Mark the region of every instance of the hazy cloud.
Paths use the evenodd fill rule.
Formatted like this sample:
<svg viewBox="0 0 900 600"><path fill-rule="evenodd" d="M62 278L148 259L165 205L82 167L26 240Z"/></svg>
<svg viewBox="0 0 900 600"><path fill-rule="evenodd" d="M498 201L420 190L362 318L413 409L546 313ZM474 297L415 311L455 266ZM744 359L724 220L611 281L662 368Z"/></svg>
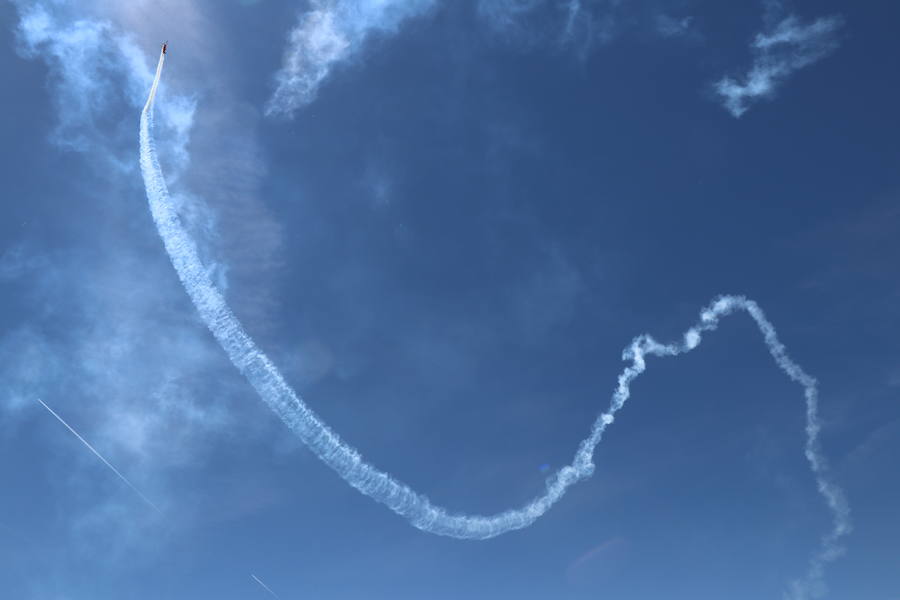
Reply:
<svg viewBox="0 0 900 600"><path fill-rule="evenodd" d="M586 54L594 43L610 41L619 29L621 0L568 0L561 2L546 0L478 0L478 15L495 34L528 46L547 43L575 47L579 53Z"/></svg>
<svg viewBox="0 0 900 600"><path fill-rule="evenodd" d="M690 16L677 18L666 14L658 14L655 20L655 30L662 36L668 38L681 37L691 35L693 32L692 26L694 18Z"/></svg>

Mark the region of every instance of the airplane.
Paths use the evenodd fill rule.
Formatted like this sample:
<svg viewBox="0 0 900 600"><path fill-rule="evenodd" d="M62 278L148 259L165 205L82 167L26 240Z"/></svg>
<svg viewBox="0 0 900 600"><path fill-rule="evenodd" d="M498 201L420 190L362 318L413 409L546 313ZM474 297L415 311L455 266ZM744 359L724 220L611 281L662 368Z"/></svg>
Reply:
<svg viewBox="0 0 900 600"><path fill-rule="evenodd" d="M167 46L168 42L166 41L162 46L162 53L165 54L167 53Z"/></svg>

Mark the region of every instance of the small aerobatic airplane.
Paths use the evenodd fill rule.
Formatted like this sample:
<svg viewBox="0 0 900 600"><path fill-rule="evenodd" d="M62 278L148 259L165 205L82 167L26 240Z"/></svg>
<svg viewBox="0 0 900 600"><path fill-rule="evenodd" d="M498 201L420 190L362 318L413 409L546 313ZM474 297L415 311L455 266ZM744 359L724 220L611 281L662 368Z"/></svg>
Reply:
<svg viewBox="0 0 900 600"><path fill-rule="evenodd" d="M168 44L167 40L162 46L162 53L165 54L167 53L167 42Z"/></svg>

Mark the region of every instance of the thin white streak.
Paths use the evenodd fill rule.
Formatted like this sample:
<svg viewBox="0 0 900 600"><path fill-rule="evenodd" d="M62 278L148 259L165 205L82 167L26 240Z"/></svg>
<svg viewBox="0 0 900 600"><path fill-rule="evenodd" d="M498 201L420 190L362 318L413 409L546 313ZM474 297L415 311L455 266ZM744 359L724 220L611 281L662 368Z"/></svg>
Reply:
<svg viewBox="0 0 900 600"><path fill-rule="evenodd" d="M255 581L270 594L274 597L280 600L279 596L273 591L263 582L259 578L253 574L250 574L254 581Z"/></svg>
<svg viewBox="0 0 900 600"><path fill-rule="evenodd" d="M213 283L198 254L196 245L182 225L171 201L156 155L152 136L154 85L140 118L140 161L151 213L172 264L201 317L233 363L257 391L261 398L312 451L350 485L404 517L414 526L430 533L468 539L486 539L529 526L561 499L570 486L591 476L594 470L593 454L605 431L631 395L630 384L647 369L647 356L666 357L684 354L698 347L704 333L715 330L721 318L738 311L747 312L756 324L777 366L803 388L806 404L806 456L820 492L832 514L832 528L822 539L820 550L811 558L808 576L794 585L798 593L820 586L825 564L835 559L843 551L838 541L850 531L849 508L842 491L829 477L826 460L820 450L817 382L789 357L773 326L755 302L742 296L720 296L701 312L699 321L685 332L680 343L661 344L648 335L640 335L623 351L623 360L630 361L620 374L609 408L596 419L589 435L579 445L572 462L546 479L546 492L521 507L492 515L455 514L442 507L433 505L428 498L368 463L334 431L328 427L288 384L268 357L256 346ZM158 80L164 58L161 54L157 75Z"/></svg>
<svg viewBox="0 0 900 600"><path fill-rule="evenodd" d="M137 488L74 429L45 403L40 399L36 400L53 416L61 423L98 458L120 479L146 503L162 516L162 511Z"/></svg>

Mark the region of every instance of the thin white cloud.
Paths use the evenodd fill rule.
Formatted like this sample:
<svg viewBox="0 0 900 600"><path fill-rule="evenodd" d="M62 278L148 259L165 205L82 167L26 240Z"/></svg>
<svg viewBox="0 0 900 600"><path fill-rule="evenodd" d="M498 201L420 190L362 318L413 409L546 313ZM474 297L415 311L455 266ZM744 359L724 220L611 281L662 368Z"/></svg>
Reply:
<svg viewBox="0 0 900 600"><path fill-rule="evenodd" d="M301 15L296 26L291 30L281 69L275 74L276 88L265 109L268 115L289 116L315 98L319 87L335 66L352 58L368 38L374 33L389 34L395 33L400 23L412 17L425 13L435 5L435 0L312 0L311 9Z"/></svg>
<svg viewBox="0 0 900 600"><path fill-rule="evenodd" d="M838 16L822 17L810 23L803 23L795 16L788 16L767 31L757 34L751 46L754 57L752 66L747 74L741 78L724 77L715 83L715 91L720 96L724 106L734 117L739 118L757 101L773 97L776 89L798 70L815 63L835 50L840 45L836 35L844 20Z"/></svg>

